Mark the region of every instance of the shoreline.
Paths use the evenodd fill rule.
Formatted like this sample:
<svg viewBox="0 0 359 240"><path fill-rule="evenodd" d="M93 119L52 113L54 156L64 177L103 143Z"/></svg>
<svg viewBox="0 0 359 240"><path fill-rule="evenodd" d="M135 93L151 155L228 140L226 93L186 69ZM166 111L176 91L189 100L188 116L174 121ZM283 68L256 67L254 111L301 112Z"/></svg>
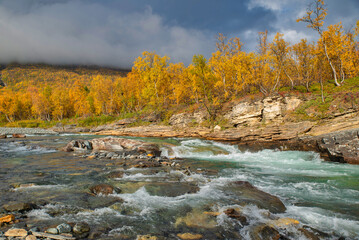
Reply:
<svg viewBox="0 0 359 240"><path fill-rule="evenodd" d="M355 114L351 114L320 122L316 122L304 121L295 123L291 122L284 123L279 122L255 127L244 127L224 129L199 127L173 126L168 126L152 124L148 126L130 127L122 125L111 124L89 128L80 128L72 126L53 127L49 129L35 128L12 128L0 127L0 136L15 134L40 135L52 135L64 133L83 133L97 135L144 137L149 137L170 138L174 137L181 138L197 138L216 141L225 142L238 145L239 149L254 151L259 151L265 149L296 150L303 151L313 151L319 153L324 160L343 163L355 164L359 165L359 155L357 151L359 148L359 118Z"/></svg>

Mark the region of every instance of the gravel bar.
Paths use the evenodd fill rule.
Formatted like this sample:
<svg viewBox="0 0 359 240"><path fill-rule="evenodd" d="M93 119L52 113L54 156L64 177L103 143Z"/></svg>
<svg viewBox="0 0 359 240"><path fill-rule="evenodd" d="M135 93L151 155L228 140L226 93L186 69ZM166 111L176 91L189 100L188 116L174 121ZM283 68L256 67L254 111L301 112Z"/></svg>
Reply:
<svg viewBox="0 0 359 240"><path fill-rule="evenodd" d="M58 134L57 132L50 130L38 128L12 128L0 127L0 135L20 134L31 135L41 135L45 134L46 135L53 135Z"/></svg>

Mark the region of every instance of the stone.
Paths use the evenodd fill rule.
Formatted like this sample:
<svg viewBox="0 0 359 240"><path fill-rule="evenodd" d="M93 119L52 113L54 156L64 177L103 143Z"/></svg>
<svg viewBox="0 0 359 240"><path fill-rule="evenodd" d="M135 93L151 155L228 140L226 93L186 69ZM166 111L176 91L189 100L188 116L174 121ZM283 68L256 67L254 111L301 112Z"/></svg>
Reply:
<svg viewBox="0 0 359 240"><path fill-rule="evenodd" d="M122 178L123 176L123 172L119 171L115 171L110 173L107 175L107 178L111 178L111 179L115 178L119 179L117 178Z"/></svg>
<svg viewBox="0 0 359 240"><path fill-rule="evenodd" d="M29 234L28 233L25 229L14 228L12 228L10 229L5 232L5 236L8 237L25 237Z"/></svg>
<svg viewBox="0 0 359 240"><path fill-rule="evenodd" d="M198 210L194 210L194 211L187 213L187 215L186 216L177 218L175 223L175 227L177 228L184 224L185 226L193 228L199 228L212 229L216 227L217 225L216 217L204 213Z"/></svg>
<svg viewBox="0 0 359 240"><path fill-rule="evenodd" d="M137 240L158 240L158 237L150 235L138 235L136 239Z"/></svg>
<svg viewBox="0 0 359 240"><path fill-rule="evenodd" d="M6 139L7 137L7 135L3 134L5 135L1 135L0 133L0 139Z"/></svg>
<svg viewBox="0 0 359 240"><path fill-rule="evenodd" d="M183 240L196 240L201 239L204 237L200 234L184 233L182 234L177 234L178 237Z"/></svg>
<svg viewBox="0 0 359 240"><path fill-rule="evenodd" d="M59 232L57 228L48 228L45 232L47 233L56 235L60 233Z"/></svg>
<svg viewBox="0 0 359 240"><path fill-rule="evenodd" d="M37 240L37 237L33 235L29 235L24 239L27 240Z"/></svg>
<svg viewBox="0 0 359 240"><path fill-rule="evenodd" d="M295 226L300 224L300 222L294 219L290 218L280 218L282 219L273 220L268 223L267 224L272 227L281 228L289 226Z"/></svg>
<svg viewBox="0 0 359 240"><path fill-rule="evenodd" d="M266 209L273 213L282 213L286 211L286 207L279 198L270 194L264 192L258 189L252 185L248 182L244 181L235 181L237 182L232 182L224 188L229 194L233 194L235 196L235 200L240 204L252 204L256 205L260 208Z"/></svg>
<svg viewBox="0 0 359 240"><path fill-rule="evenodd" d="M3 223L9 223L15 220L15 216L12 214L8 215L0 215L0 225Z"/></svg>
<svg viewBox="0 0 359 240"><path fill-rule="evenodd" d="M77 234L80 234L85 233L90 231L90 228L88 224L84 222L79 222L81 223L76 223L74 227L73 228L73 232Z"/></svg>
<svg viewBox="0 0 359 240"><path fill-rule="evenodd" d="M84 238L88 236L90 231L90 228L88 224L84 222L79 222L81 223L76 223L74 227L73 226L73 230L74 234L78 237L76 238Z"/></svg>
<svg viewBox="0 0 359 240"><path fill-rule="evenodd" d="M22 134L12 134L12 137L15 138L26 138L26 135Z"/></svg>
<svg viewBox="0 0 359 240"><path fill-rule="evenodd" d="M228 217L238 220L241 224L243 226L248 224L247 218L245 216L241 215L242 214L238 211L232 208L225 210L224 212Z"/></svg>
<svg viewBox="0 0 359 240"><path fill-rule="evenodd" d="M187 194L190 194L197 193L200 189L197 185L189 183L175 182L158 182L156 183L150 183L146 185L145 186L147 192L151 195L158 196L175 197Z"/></svg>
<svg viewBox="0 0 359 240"><path fill-rule="evenodd" d="M91 194L92 193L96 195L107 195L115 193L115 188L112 186L108 184L100 184L90 187Z"/></svg>
<svg viewBox="0 0 359 240"><path fill-rule="evenodd" d="M11 202L10 203L3 205L3 207L6 211L11 212L23 212L31 210L35 208L36 206L33 204L29 203Z"/></svg>
<svg viewBox="0 0 359 240"><path fill-rule="evenodd" d="M307 238L305 239L314 240L320 240L320 238L312 232L308 230L303 228L299 228L298 230Z"/></svg>
<svg viewBox="0 0 359 240"><path fill-rule="evenodd" d="M270 240L279 240L281 236L280 235L278 231L274 228L264 224L256 226L255 226L251 229L250 234L251 239L254 240L265 240L263 239Z"/></svg>
<svg viewBox="0 0 359 240"><path fill-rule="evenodd" d="M216 132L221 131L221 127L218 125L217 124L214 128L215 133Z"/></svg>
<svg viewBox="0 0 359 240"><path fill-rule="evenodd" d="M55 228L58 230L59 234L66 233L70 233L72 231L72 227L68 224L67 223L63 223L59 225Z"/></svg>

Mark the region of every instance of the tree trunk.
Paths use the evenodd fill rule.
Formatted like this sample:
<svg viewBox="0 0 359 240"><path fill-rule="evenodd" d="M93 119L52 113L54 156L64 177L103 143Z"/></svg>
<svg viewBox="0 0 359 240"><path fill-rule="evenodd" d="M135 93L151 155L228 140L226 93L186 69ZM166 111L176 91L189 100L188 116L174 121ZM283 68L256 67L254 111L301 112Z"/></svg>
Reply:
<svg viewBox="0 0 359 240"><path fill-rule="evenodd" d="M323 41L324 48L326 57L328 61L333 72L335 84L337 86L341 86L339 82L338 83L337 74L335 68L333 65L331 60L328 54L327 49L326 43Z"/></svg>

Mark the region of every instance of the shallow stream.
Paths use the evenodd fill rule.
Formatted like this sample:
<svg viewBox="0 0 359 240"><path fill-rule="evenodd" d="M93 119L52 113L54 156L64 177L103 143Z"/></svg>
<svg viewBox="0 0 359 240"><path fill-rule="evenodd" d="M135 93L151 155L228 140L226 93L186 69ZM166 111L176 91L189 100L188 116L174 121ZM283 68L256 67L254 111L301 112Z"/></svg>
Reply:
<svg viewBox="0 0 359 240"><path fill-rule="evenodd" d="M359 166L324 162L317 153L309 152L266 150L254 153L240 151L236 146L210 141L194 139L141 139L162 144L162 154L169 157L181 158L185 166L196 170L190 176L180 171L161 171L150 169L128 169L118 166L115 161L83 158L80 154L62 152L57 150L73 139L90 139L98 136L82 135L61 135L57 136L31 136L23 140L12 141L11 139L0 140L0 206L12 201L35 202L44 206L30 212L26 221L34 225L43 227L64 222L86 221L93 228L107 228L106 236L116 239L122 236L132 237L148 234L170 237L181 232L194 232L193 228L182 227L181 221L186 223L189 212L198 225L197 233L210 236L210 229L203 232L202 228L211 229L211 223L227 240L241 235L244 239L250 239L250 228L257 224L270 222L275 218L293 218L299 221L301 225L308 225L323 232L352 239L359 239ZM271 214L253 205L239 206L235 198L224 187L232 181L246 181L263 191L279 197L288 209L285 213ZM222 212L226 209L239 207L249 221L249 225L241 227L222 213L210 220L196 217L196 212ZM123 190L121 193L108 196L91 196L87 193L90 186L99 183L109 183ZM173 183L194 183L200 187L199 192L176 196L176 188ZM123 179L107 179L107 174L115 170L124 171ZM288 234L290 229L283 229L291 239L307 239L298 232ZM124 200L123 204L116 201L118 197ZM202 175L200 169L206 170Z"/></svg>

